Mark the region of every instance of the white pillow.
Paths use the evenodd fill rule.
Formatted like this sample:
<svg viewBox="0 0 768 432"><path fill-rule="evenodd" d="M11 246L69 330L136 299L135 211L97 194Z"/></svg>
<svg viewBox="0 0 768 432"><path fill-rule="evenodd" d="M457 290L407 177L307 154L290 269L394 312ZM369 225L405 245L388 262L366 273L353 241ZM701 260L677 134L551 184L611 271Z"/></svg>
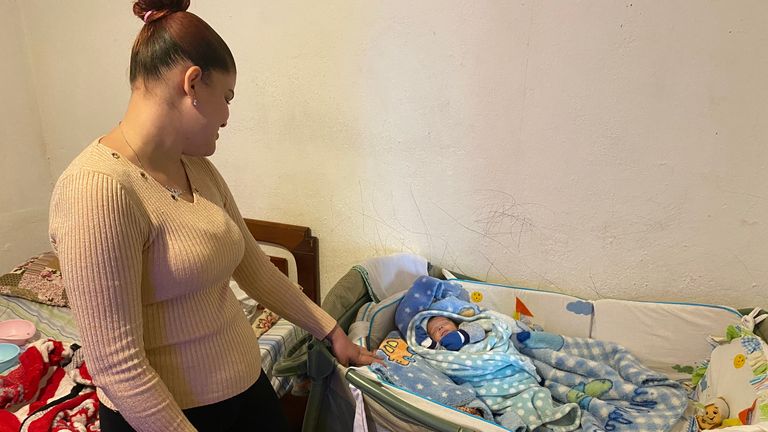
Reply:
<svg viewBox="0 0 768 432"><path fill-rule="evenodd" d="M419 276L428 274L426 259L418 255L401 253L382 257L372 258L354 267L362 274L371 297L375 301L380 301L397 293L408 290Z"/></svg>

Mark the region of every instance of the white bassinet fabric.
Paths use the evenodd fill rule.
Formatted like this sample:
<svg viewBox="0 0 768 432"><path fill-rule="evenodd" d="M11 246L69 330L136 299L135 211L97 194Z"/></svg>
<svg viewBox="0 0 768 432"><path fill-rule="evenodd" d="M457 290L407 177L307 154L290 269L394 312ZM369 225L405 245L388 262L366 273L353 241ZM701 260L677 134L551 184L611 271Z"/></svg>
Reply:
<svg viewBox="0 0 768 432"><path fill-rule="evenodd" d="M593 307L591 302L575 297L563 294L510 286L499 285L473 281L457 280L469 293L471 301L484 308L496 311L519 319L528 324L534 324L541 327L545 331L573 337L590 337L593 314Z"/></svg>
<svg viewBox="0 0 768 432"><path fill-rule="evenodd" d="M741 316L735 309L723 306L648 302L604 299L595 301L595 313L591 338L619 343L635 355L642 363L675 379L691 377L676 370L675 365L695 367L696 363L708 359L713 347L707 340L708 335L721 335L729 324L739 324Z"/></svg>
<svg viewBox="0 0 768 432"><path fill-rule="evenodd" d="M426 259L418 255L401 253L387 256L372 258L354 267L362 274L371 297L374 301L378 302L395 294L408 290L419 276L428 275L428 264Z"/></svg>

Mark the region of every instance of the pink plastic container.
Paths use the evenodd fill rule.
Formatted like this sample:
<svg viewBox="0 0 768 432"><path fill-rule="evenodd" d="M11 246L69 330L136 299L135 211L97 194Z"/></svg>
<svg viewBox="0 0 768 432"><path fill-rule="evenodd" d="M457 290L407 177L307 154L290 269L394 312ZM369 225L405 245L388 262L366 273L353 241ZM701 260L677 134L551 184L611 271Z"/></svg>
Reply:
<svg viewBox="0 0 768 432"><path fill-rule="evenodd" d="M21 319L12 319L10 320L0 321L0 343L11 343L17 345L24 345L36 332L36 327L32 322Z"/></svg>

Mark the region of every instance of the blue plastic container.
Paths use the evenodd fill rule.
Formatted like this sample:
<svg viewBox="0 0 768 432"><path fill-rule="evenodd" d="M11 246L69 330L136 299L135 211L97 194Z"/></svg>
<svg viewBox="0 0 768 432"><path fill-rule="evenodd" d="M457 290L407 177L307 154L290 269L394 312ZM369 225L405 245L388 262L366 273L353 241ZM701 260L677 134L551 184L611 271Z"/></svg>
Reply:
<svg viewBox="0 0 768 432"><path fill-rule="evenodd" d="M18 363L18 358L21 351L19 346L14 344L8 343L0 343L0 372L4 372L8 369L14 366Z"/></svg>

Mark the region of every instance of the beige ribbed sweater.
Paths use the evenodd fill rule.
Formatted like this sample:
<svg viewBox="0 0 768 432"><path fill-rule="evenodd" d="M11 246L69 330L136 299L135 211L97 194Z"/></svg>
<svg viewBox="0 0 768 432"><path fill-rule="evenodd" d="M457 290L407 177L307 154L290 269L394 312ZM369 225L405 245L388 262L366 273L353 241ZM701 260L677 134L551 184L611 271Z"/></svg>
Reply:
<svg viewBox="0 0 768 432"><path fill-rule="evenodd" d="M165 188L124 157L95 140L69 165L54 187L50 213L50 236L61 262L68 297L79 328L89 368L103 403L120 412L137 431L195 431L180 410L210 404L240 394L255 382L260 374L261 361L256 337L227 283L232 275L244 291L270 309L322 339L334 326L336 321L306 297L272 265L247 230L228 187L212 164L205 158L183 157L194 192L194 202L173 199Z"/></svg>

